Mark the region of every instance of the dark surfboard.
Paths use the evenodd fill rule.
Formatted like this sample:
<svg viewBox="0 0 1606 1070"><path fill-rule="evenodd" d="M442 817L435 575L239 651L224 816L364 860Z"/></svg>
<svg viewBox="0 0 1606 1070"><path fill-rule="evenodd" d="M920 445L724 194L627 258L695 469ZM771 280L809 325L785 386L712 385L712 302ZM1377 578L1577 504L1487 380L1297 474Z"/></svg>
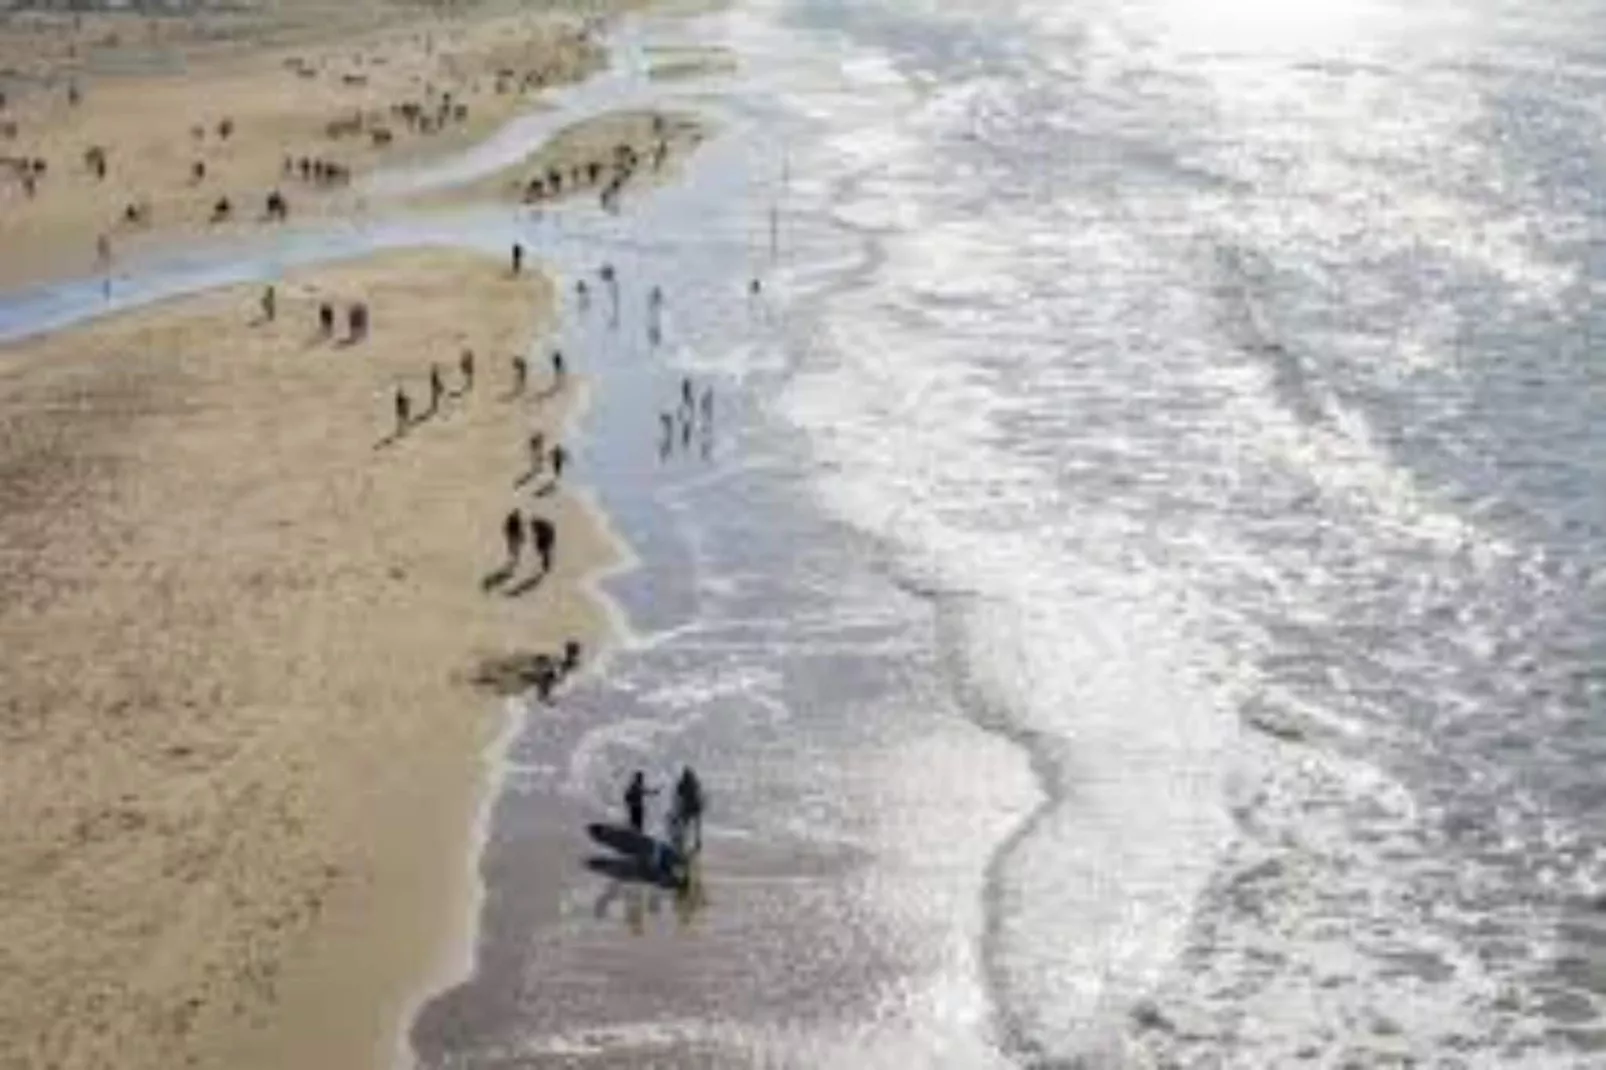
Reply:
<svg viewBox="0 0 1606 1070"><path fill-rule="evenodd" d="M684 866L686 859L667 842L626 827L602 823L593 823L588 826L588 833L594 841L647 868L651 868L656 850L663 853L658 856L668 870L675 871Z"/></svg>

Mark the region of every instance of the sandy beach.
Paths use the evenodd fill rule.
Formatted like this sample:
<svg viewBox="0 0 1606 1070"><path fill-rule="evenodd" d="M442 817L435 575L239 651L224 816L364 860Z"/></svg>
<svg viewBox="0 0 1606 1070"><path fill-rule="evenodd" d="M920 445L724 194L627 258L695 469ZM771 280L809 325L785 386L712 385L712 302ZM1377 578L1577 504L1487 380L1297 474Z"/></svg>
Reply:
<svg viewBox="0 0 1606 1070"><path fill-rule="evenodd" d="M564 4L520 9L471 8L444 14L373 4L333 13L322 5L292 3L263 11L254 37L225 12L216 39L203 33L211 14L188 20L18 15L0 22L0 69L13 73L0 119L0 249L0 286L114 267L133 253L195 233L229 233L302 217L362 210L353 187L378 166L420 162L462 149L520 112L540 107L545 90L584 78L599 68L605 56L589 25ZM350 32L312 35L324 23Z"/></svg>
<svg viewBox="0 0 1606 1070"><path fill-rule="evenodd" d="M488 660L555 651L574 638L591 654L607 623L579 581L615 556L597 518L560 486L537 498L544 476L519 486L533 429L555 443L581 389L576 380L556 392L540 348L524 393L513 393L511 362L551 320L555 292L549 279L465 254L414 251L290 276L277 285L276 319L263 323L259 286L215 291L0 350L0 644L8 659L0 769L0 1033L8 1039L7 1067L352 1067L384 1063L406 1002L455 949L446 919L468 915L469 869L462 861L483 781L482 754L499 729L499 698L474 682ZM481 582L504 561L501 520L516 505L552 519L559 535L553 574L532 588L530 561L498 588ZM356 300L371 310L367 338L344 345L345 311ZM424 419L430 364L441 364L448 396ZM397 436L392 391L410 391L416 421ZM320 337L317 307L327 300L341 312L335 338ZM466 347L476 354L474 385L466 391L457 360Z"/></svg>

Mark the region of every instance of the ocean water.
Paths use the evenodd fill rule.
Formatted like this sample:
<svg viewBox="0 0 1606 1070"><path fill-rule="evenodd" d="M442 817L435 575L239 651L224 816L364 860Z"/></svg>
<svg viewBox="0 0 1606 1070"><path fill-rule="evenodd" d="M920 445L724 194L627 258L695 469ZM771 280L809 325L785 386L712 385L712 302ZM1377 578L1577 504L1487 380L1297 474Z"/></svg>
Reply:
<svg viewBox="0 0 1606 1070"><path fill-rule="evenodd" d="M1013 0L957 6L904 0L803 0L763 10L794 49L831 55L781 90L813 125L794 150L785 219L858 245L871 267L813 299L786 327L800 356L775 409L806 435L816 466L810 490L833 515L889 547L890 570L934 603L944 650L972 719L1028 752L1043 798L990 856L980 960L1000 1050L1030 1063L1260 1067L1293 1065L1606 1066L1606 577L1606 360L1594 348L1606 171L1602 125L1604 4Z"/></svg>

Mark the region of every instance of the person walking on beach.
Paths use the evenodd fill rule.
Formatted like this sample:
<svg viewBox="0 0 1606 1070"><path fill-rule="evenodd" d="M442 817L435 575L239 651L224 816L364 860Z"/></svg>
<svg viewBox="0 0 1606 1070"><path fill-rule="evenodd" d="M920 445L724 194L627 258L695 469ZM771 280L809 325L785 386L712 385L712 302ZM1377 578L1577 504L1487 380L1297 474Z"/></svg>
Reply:
<svg viewBox="0 0 1606 1070"><path fill-rule="evenodd" d="M562 445L555 445L551 452L551 461L555 480L561 479L567 458L567 453Z"/></svg>
<svg viewBox="0 0 1606 1070"><path fill-rule="evenodd" d="M396 389L394 402L397 421L397 435L401 434L409 424L410 418L410 400L404 388L399 385Z"/></svg>
<svg viewBox="0 0 1606 1070"><path fill-rule="evenodd" d="M430 389L430 403L429 412L432 414L438 411L445 389L439 366L435 364L431 364L429 379Z"/></svg>
<svg viewBox="0 0 1606 1070"><path fill-rule="evenodd" d="M276 317L276 292L274 286L270 285L265 290L261 299L261 306L262 314L264 322L273 322Z"/></svg>
<svg viewBox="0 0 1606 1070"><path fill-rule="evenodd" d="M675 788L675 812L683 835L695 832L695 845L690 850L701 851L701 819L704 811L705 801L702 786L694 771L689 766L684 768ZM684 846L677 844L682 853L687 853Z"/></svg>
<svg viewBox="0 0 1606 1070"><path fill-rule="evenodd" d="M633 774L624 794L624 800L631 829L638 834L644 831L646 798L657 793L658 789L646 787L643 771L637 770Z"/></svg>
<svg viewBox="0 0 1606 1070"><path fill-rule="evenodd" d="M561 389L566 379L566 368L562 352L555 350L552 355L551 360L554 378L554 390Z"/></svg>
<svg viewBox="0 0 1606 1070"><path fill-rule="evenodd" d="M526 358L521 355L515 355L512 359L512 364L514 379L514 394L522 394L526 386L528 370Z"/></svg>
<svg viewBox="0 0 1606 1070"><path fill-rule="evenodd" d="M529 443L531 458L531 469L532 475L538 475L542 470L545 458L544 439L544 433L537 431L530 436Z"/></svg>
<svg viewBox="0 0 1606 1070"><path fill-rule="evenodd" d="M524 250L522 244L514 243L511 252L511 265L513 274L518 275L521 273L524 259Z"/></svg>
<svg viewBox="0 0 1606 1070"><path fill-rule="evenodd" d="M319 307L319 327L321 337L327 339L334 333L335 312L333 306L327 302L322 302Z"/></svg>
<svg viewBox="0 0 1606 1070"><path fill-rule="evenodd" d="M522 517L518 510L514 508L505 519L503 529L510 567L516 566L520 558L524 539L524 529Z"/></svg>
<svg viewBox="0 0 1606 1070"><path fill-rule="evenodd" d="M551 571L552 557L555 547L555 526L544 517L532 515L530 522L531 541L540 560L543 575Z"/></svg>
<svg viewBox="0 0 1606 1070"><path fill-rule="evenodd" d="M474 376L474 354L472 349L465 348L462 352L459 364L461 374L463 378L462 392L465 393L472 389Z"/></svg>

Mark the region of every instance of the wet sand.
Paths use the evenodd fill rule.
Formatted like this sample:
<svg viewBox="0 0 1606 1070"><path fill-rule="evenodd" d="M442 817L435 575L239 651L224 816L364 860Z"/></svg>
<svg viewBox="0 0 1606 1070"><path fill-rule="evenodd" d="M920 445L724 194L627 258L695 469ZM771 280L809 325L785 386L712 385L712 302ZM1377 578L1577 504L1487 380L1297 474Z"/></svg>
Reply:
<svg viewBox="0 0 1606 1070"><path fill-rule="evenodd" d="M565 489L534 498L540 479L517 486L532 428L555 440L580 386L538 400L550 377L538 348L526 395L510 396L510 359L551 323L555 288L547 279L467 254L404 252L292 276L279 284L276 320L260 323L259 287L221 290L0 349L0 649L7 651L0 753L0 1031L17 1066L359 1067L387 1062L401 1017L427 977L457 967L474 888L464 856L484 786L483 755L502 725L501 699L473 681L488 658L552 651L570 637L595 650L607 616L581 580L617 556L596 515ZM510 507L538 505L560 533L553 576L530 587L531 566L489 591L481 581L504 561L500 522ZM475 350L475 386L396 437L391 392L402 383L422 409L429 363L440 362L448 389L459 390L458 353ZM316 306L366 301L373 327L356 345L318 337Z"/></svg>

